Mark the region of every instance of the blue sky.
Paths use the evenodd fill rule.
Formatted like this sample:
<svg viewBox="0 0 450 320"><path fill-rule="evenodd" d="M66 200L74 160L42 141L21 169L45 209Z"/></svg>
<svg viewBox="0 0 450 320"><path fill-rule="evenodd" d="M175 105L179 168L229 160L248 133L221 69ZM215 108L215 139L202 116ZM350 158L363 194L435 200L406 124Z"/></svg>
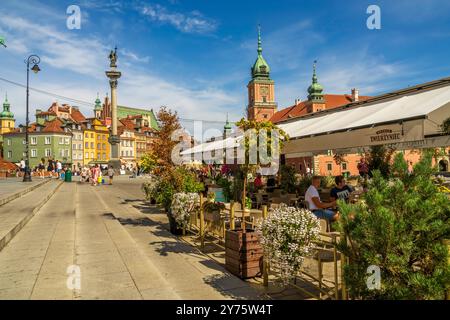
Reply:
<svg viewBox="0 0 450 320"><path fill-rule="evenodd" d="M350 93L351 87L359 88L362 95L373 95L444 77L450 76L450 2L445 0L347 1L296 1L292 0L266 1L243 0L239 1L191 0L126 1L102 0L63 1L59 0L32 0L28 1L2 0L0 6L0 35L6 36L8 48L0 48L0 77L21 83L25 82L25 66L23 61L28 54L35 53L41 56L41 73L31 76L31 86L40 89L88 102L94 101L98 91L102 97L108 90L108 83L103 73L108 67L107 52L117 44L119 51L119 68L124 74L119 83L119 104L157 109L164 104L179 112L181 119L205 119L204 128L222 128L227 113L234 122L244 116L250 68L256 58L257 25L261 24L263 40L263 54L272 69L272 77L276 82L276 98L280 108L290 106L296 98L305 99L311 76L312 62L317 58L319 82L324 86L326 93ZM19 122L23 122L25 111L25 89L0 81L0 94L9 93L9 99ZM81 30L68 30L66 26L66 9L71 4L79 5L82 15ZM381 7L381 30L369 30L366 26L367 6L375 4ZM32 91L31 110L47 108L56 99ZM90 106L80 104L82 111L90 116ZM192 122L184 121L185 127L190 128ZM68 102L60 98L59 103Z"/></svg>

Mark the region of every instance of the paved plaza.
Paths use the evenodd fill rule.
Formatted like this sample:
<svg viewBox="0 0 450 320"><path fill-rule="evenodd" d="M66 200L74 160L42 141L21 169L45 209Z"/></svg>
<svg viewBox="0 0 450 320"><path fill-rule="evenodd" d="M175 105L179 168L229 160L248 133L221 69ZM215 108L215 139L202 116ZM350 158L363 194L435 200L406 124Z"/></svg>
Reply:
<svg viewBox="0 0 450 320"><path fill-rule="evenodd" d="M52 181L20 198L12 201L0 207L0 216L11 220L6 207L23 203L23 213L30 209L38 198L43 198L52 193L48 200L0 252L0 299L199 299L264 299L263 292L228 273L221 264L213 260L185 242L178 239L169 233L165 215L156 208L145 205L140 187L143 180L120 177L113 186L106 185L95 187L86 184Z"/></svg>

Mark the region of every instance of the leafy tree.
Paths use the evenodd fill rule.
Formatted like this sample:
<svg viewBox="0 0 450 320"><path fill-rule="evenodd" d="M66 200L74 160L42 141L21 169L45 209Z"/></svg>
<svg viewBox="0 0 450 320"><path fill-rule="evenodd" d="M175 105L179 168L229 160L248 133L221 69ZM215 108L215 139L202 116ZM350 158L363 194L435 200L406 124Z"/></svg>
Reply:
<svg viewBox="0 0 450 320"><path fill-rule="evenodd" d="M445 135L450 135L450 117L446 119L441 126L442 133Z"/></svg>
<svg viewBox="0 0 450 320"><path fill-rule="evenodd" d="M182 129L178 118L177 112L173 112L166 107L162 107L157 114L158 123L160 128L156 134L157 138L155 140L153 144L153 153L159 163L163 168L173 166L172 157L172 151L179 142L179 141L172 139L173 134L178 130Z"/></svg>
<svg viewBox="0 0 450 320"><path fill-rule="evenodd" d="M158 159L155 153L151 152L144 154L141 159L139 164L144 173L148 173L151 172L157 167L158 163Z"/></svg>
<svg viewBox="0 0 450 320"><path fill-rule="evenodd" d="M387 147L383 145L371 146L369 153L366 156L369 167L369 175L372 176L373 171L377 170L381 173L383 177L389 177L389 170L392 157L395 151L394 148Z"/></svg>
<svg viewBox="0 0 450 320"><path fill-rule="evenodd" d="M259 122L254 120L246 120L243 118L235 125L245 133L249 130L254 130L257 136L261 132L267 132L267 153L268 157L272 157L272 152L276 152L281 155L281 150L285 141L289 140L289 136L281 129L269 121L263 121ZM247 134L243 140L243 145L245 152L245 157L244 164L241 165L241 169L243 174L243 189L241 199L242 207L246 206L245 202L247 193L247 178L249 173L254 173L261 163L259 161L261 157L257 157L258 160L256 164L251 163L250 158L250 150L258 150L259 144L259 140L250 139L250 138ZM278 150L272 150L272 132L277 131L279 137Z"/></svg>
<svg viewBox="0 0 450 320"><path fill-rule="evenodd" d="M295 193L297 188L296 173L296 171L294 167L285 165L281 167L281 179L280 183L281 185L281 189L285 191L287 193Z"/></svg>
<svg viewBox="0 0 450 320"><path fill-rule="evenodd" d="M415 165L413 174L408 174L408 166L402 154L397 154L390 169L391 173L390 178L384 178L379 170L375 170L367 192L359 204L347 204L341 201L339 203L341 218L337 227L345 236L337 246L349 259L349 264L345 266L344 277L351 296L355 298L370 299L444 299L450 283L450 271L448 263L448 250L444 242L450 235L450 202L447 196L439 191L432 178L436 170L432 165L433 152L426 152L419 163ZM378 266L381 271L381 290L369 290L367 283L367 268L372 265Z"/></svg>

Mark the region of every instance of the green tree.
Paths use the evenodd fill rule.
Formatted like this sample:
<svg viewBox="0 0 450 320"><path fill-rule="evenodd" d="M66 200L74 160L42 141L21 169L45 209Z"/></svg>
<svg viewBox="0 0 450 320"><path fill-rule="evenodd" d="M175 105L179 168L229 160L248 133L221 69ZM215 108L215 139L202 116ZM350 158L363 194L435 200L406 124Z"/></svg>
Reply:
<svg viewBox="0 0 450 320"><path fill-rule="evenodd" d="M446 135L450 135L450 117L446 119L441 126L442 133Z"/></svg>
<svg viewBox="0 0 450 320"><path fill-rule="evenodd" d="M433 152L426 152L419 163L415 165L413 174L409 174L407 164L402 154L397 154L390 169L391 173L390 178L384 178L379 170L375 170L367 192L360 203L353 205L339 201L341 217L337 227L345 236L337 246L349 259L349 264L345 266L344 277L351 296L355 298L370 299L444 299L450 283L450 271L448 263L448 250L444 242L450 235L450 201L447 196L440 192L431 179L436 170L432 165ZM367 268L373 264L381 269L381 290L369 290L366 283L368 275Z"/></svg>
<svg viewBox="0 0 450 320"><path fill-rule="evenodd" d="M394 148L387 147L383 145L371 146L369 153L366 156L369 167L369 175L372 175L372 172L377 170L381 173L383 177L389 177L389 170L392 157L395 151Z"/></svg>
<svg viewBox="0 0 450 320"><path fill-rule="evenodd" d="M295 193L297 188L296 173L296 171L294 167L285 165L281 167L281 177L280 181L281 189L285 191L287 193Z"/></svg>
<svg viewBox="0 0 450 320"><path fill-rule="evenodd" d="M139 163L140 167L143 171L145 173L149 173L151 172L157 167L158 163L158 159L156 155L152 152L150 152L143 155Z"/></svg>
<svg viewBox="0 0 450 320"><path fill-rule="evenodd" d="M264 121L246 120L243 118L235 125L245 133L253 129L257 137L260 132L267 132L267 153L268 157L272 157L273 153L281 154L281 152L284 142L289 141L289 136L281 129L269 121ZM245 152L244 164L241 165L241 169L243 174L243 190L241 198L242 207L246 207L247 183L247 177L249 173L254 173L260 165L260 157L257 157L257 163L253 164L250 160L251 156L250 154L251 150L259 150L259 139L251 139L247 134L242 141ZM272 132L277 132L279 140L277 146L279 150L272 150Z"/></svg>

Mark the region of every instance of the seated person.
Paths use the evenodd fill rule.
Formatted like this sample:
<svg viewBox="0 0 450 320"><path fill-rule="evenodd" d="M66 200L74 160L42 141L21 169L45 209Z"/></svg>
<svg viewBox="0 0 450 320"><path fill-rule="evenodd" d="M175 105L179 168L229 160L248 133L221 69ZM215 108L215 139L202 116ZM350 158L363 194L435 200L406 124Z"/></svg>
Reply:
<svg viewBox="0 0 450 320"><path fill-rule="evenodd" d="M352 187L347 185L345 180L343 176L338 176L335 178L335 182L336 186L331 190L330 195L330 199L334 201L341 200L348 202L351 193L354 191Z"/></svg>
<svg viewBox="0 0 450 320"><path fill-rule="evenodd" d="M258 173L257 176L254 181L254 185L256 190L262 189L263 185L263 183L262 179L261 174Z"/></svg>
<svg viewBox="0 0 450 320"><path fill-rule="evenodd" d="M274 177L272 176L270 176L267 180L267 190L271 192L273 192L273 188L274 190L276 186L276 181Z"/></svg>
<svg viewBox="0 0 450 320"><path fill-rule="evenodd" d="M305 201L307 201L309 208L317 217L321 219L325 219L329 221L335 221L339 218L339 214L329 209L336 206L336 200L328 203L321 202L320 197L318 190L320 186L321 178L315 175L312 180L312 184L307 190L305 194Z"/></svg>

